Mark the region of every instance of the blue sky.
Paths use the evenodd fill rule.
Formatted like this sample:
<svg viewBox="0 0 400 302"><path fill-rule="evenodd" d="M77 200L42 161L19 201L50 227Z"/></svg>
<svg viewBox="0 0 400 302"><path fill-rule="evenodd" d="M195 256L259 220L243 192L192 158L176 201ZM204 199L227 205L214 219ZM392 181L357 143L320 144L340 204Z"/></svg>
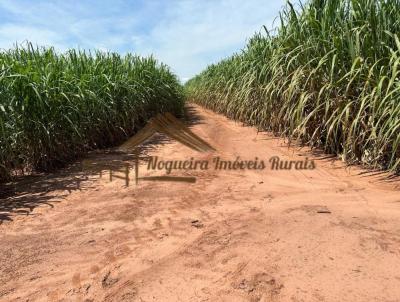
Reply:
<svg viewBox="0 0 400 302"><path fill-rule="evenodd" d="M39 45L52 46L61 51L71 48L112 50L123 54L129 52L145 55L153 54L160 60L166 63L184 81L198 73L209 64L218 61L245 46L246 39L265 25L269 28L275 26L273 22L285 2L284 0L130 0L97 1L89 0L74 1L8 0L0 0L0 48L10 48L13 44L28 40Z"/></svg>

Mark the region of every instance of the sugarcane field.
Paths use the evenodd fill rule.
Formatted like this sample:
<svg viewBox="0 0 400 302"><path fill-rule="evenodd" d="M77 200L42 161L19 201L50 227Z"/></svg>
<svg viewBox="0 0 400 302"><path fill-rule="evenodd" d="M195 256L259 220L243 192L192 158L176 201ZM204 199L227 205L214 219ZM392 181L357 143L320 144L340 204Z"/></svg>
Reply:
<svg viewBox="0 0 400 302"><path fill-rule="evenodd" d="M160 301L389 302L400 300L400 0L247 0L168 0L66 1L0 0L0 302L63 301Z"/></svg>

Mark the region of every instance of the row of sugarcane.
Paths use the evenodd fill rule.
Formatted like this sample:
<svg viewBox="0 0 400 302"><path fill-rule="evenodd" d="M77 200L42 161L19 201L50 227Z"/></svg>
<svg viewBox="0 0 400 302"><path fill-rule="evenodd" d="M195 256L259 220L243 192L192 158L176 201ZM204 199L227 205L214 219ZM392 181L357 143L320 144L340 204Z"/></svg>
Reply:
<svg viewBox="0 0 400 302"><path fill-rule="evenodd" d="M357 163L375 169L385 169L399 173L400 166L400 2L396 0L312 0L306 3L294 5L288 3L281 12L275 30L269 31L265 28L250 39L246 48L221 62L210 66L186 84L186 92L190 100L233 118L275 133L304 144L322 149L326 152L336 154L349 163Z"/></svg>
<svg viewBox="0 0 400 302"><path fill-rule="evenodd" d="M114 145L133 134L145 124L148 119L161 112L171 112L178 115L183 111L184 97L182 87L177 78L166 65L159 63L152 57L145 58L129 54L124 56L110 52L93 52L71 50L61 54L52 48L42 48L28 44L0 52L0 181L5 181L26 171L49 171L61 166L87 151L96 148L101 148Z"/></svg>

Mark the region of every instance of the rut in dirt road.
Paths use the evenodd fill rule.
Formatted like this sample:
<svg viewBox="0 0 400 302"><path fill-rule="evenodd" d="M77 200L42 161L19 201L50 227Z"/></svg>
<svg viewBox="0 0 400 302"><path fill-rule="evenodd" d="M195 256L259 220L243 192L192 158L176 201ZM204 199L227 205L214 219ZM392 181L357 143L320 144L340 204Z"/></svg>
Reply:
<svg viewBox="0 0 400 302"><path fill-rule="evenodd" d="M54 175L27 179L23 185L4 187L0 207L0 301L400 301L400 206L399 181L394 178L390 180L383 174L366 173L356 167L348 168L330 158L313 154L307 149L290 148L281 140L196 106L190 106L187 124L194 133L215 148L214 152L198 152L164 136L157 136L141 148L139 174L149 177L166 175L167 171L147 169L149 156L165 161L200 161L209 163L208 169L171 169L170 176L195 177L195 183L144 181L126 187L124 181L117 178L110 182L108 172L110 168L120 170L134 163L134 155L114 150L93 152L87 157L97 167L89 176L79 172L80 162ZM215 168L216 159L235 162L245 160L244 169ZM272 157L284 162L293 163L290 170L271 169ZM254 169L254 161L264 162L264 169ZM313 161L314 168L308 165L295 165Z"/></svg>

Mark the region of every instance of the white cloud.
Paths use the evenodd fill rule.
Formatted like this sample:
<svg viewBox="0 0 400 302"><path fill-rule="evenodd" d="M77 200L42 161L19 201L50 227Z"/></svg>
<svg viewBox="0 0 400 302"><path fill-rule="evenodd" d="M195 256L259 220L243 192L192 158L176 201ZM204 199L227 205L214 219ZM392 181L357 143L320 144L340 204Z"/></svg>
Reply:
<svg viewBox="0 0 400 302"><path fill-rule="evenodd" d="M18 0L20 1L0 0L0 21L0 33L0 48L9 48L16 42L31 41L40 45L51 45L61 50L72 47L105 49L125 53L129 51L145 55L152 54L172 68L183 80L191 77L202 70L209 64L240 50L245 44L247 39L264 25L270 27L280 8L284 4L284 0L267 1L263 0L170 0L166 3L162 0L109 1L64 1L58 0L48 1Z"/></svg>
<svg viewBox="0 0 400 302"><path fill-rule="evenodd" d="M6 49L11 48L16 44L20 44L27 41L44 46L52 46L56 48L61 51L66 49L66 45L64 45L62 40L59 35L55 32L48 29L42 28L44 29L30 27L26 26L21 26L13 24L5 24L0 26L0 48Z"/></svg>
<svg viewBox="0 0 400 302"><path fill-rule="evenodd" d="M212 62L215 62L229 55L245 46L246 39L250 37L264 25L270 28L278 12L284 1L269 2L262 0L256 0L190 1L179 1L174 5L168 6L165 16L153 29L149 36L143 37L137 45L140 53L154 53L156 57L170 65L182 78L189 78L199 72Z"/></svg>

